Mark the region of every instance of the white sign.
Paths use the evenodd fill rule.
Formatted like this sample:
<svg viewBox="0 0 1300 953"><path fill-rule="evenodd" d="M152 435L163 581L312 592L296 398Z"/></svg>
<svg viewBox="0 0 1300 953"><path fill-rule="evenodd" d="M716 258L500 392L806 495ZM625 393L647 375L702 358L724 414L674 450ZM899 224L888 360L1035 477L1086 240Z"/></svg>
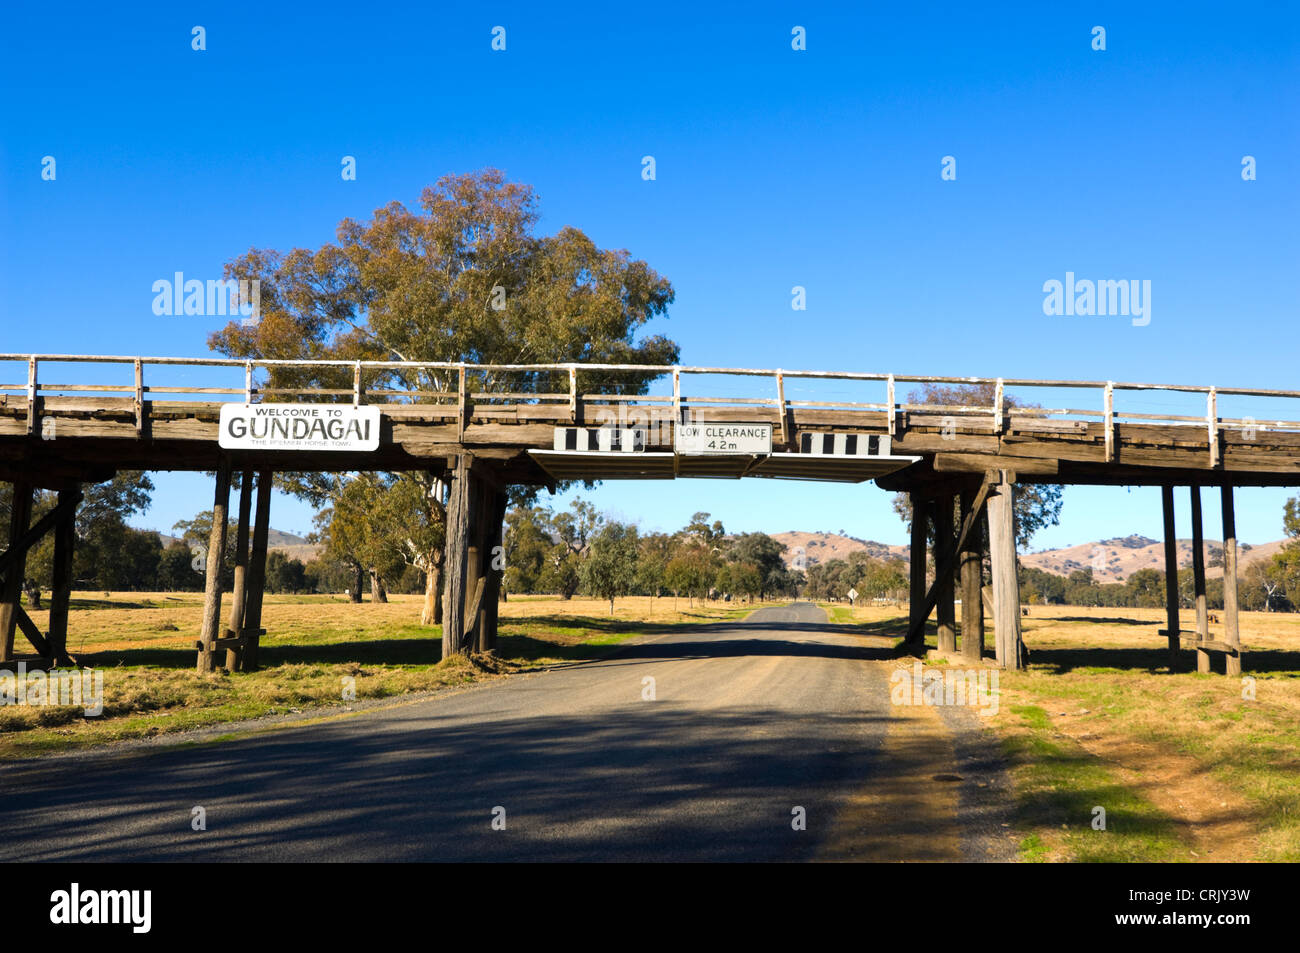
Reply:
<svg viewBox="0 0 1300 953"><path fill-rule="evenodd" d="M855 603L859 595L856 589L851 587L848 591L847 595L851 602L851 603Z"/></svg>
<svg viewBox="0 0 1300 953"><path fill-rule="evenodd" d="M677 452L689 454L736 454L743 455L772 453L772 424L713 424L681 424L675 428L675 448Z"/></svg>
<svg viewBox="0 0 1300 953"><path fill-rule="evenodd" d="M378 407L319 404L294 404L280 403L247 405L229 403L222 405L220 415L219 444L222 449L295 450L318 451L373 451L379 447L380 413Z"/></svg>

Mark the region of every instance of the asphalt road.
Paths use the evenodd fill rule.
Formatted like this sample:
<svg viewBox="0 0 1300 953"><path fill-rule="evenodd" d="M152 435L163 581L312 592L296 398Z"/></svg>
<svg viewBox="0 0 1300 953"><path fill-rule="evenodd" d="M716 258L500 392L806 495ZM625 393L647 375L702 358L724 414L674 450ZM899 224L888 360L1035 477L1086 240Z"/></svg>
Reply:
<svg viewBox="0 0 1300 953"><path fill-rule="evenodd" d="M811 603L756 611L747 620L642 640L601 661L508 678L393 706L218 743L91 753L0 767L0 860L473 860L807 860L823 858L843 829L843 809L864 782L891 769L881 744L891 715L883 642L837 630ZM207 830L191 829L195 806L205 810ZM794 829L795 808L805 811L806 830Z"/></svg>

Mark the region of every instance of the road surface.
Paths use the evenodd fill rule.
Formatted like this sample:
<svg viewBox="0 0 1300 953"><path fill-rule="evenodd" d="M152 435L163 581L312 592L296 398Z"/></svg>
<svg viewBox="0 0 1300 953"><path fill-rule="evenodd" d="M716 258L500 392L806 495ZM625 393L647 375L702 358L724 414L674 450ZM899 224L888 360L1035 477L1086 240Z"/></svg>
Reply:
<svg viewBox="0 0 1300 953"><path fill-rule="evenodd" d="M890 707L888 642L828 625L822 609L804 603L758 610L745 620L640 640L599 661L496 680L470 688L218 743L102 751L0 766L0 860L376 861L380 860L545 861L785 861L831 859L1006 859L1005 780L973 715L922 713ZM207 830L193 830L194 808L203 808Z"/></svg>

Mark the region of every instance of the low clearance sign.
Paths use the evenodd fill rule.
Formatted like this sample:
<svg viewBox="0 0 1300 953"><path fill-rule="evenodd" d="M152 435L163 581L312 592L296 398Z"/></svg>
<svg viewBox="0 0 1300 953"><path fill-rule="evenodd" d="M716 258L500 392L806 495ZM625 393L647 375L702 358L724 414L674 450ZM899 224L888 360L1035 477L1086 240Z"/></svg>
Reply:
<svg viewBox="0 0 1300 953"><path fill-rule="evenodd" d="M224 449L339 451L373 451L379 447L380 414L377 407L315 404L223 404L220 413L219 446Z"/></svg>

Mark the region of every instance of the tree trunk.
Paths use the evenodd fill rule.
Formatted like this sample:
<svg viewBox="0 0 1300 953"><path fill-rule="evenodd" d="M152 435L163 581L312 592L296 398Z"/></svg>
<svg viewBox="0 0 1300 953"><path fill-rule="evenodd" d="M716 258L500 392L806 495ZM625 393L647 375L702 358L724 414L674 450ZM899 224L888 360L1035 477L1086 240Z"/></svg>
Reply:
<svg viewBox="0 0 1300 953"><path fill-rule="evenodd" d="M376 603L384 603L388 602L385 588L379 575L374 569L369 570L371 594L372 601Z"/></svg>
<svg viewBox="0 0 1300 953"><path fill-rule="evenodd" d="M351 602L356 603L362 602L362 590L364 574L363 567L358 563L353 564L353 573L354 577L353 584L349 592Z"/></svg>

